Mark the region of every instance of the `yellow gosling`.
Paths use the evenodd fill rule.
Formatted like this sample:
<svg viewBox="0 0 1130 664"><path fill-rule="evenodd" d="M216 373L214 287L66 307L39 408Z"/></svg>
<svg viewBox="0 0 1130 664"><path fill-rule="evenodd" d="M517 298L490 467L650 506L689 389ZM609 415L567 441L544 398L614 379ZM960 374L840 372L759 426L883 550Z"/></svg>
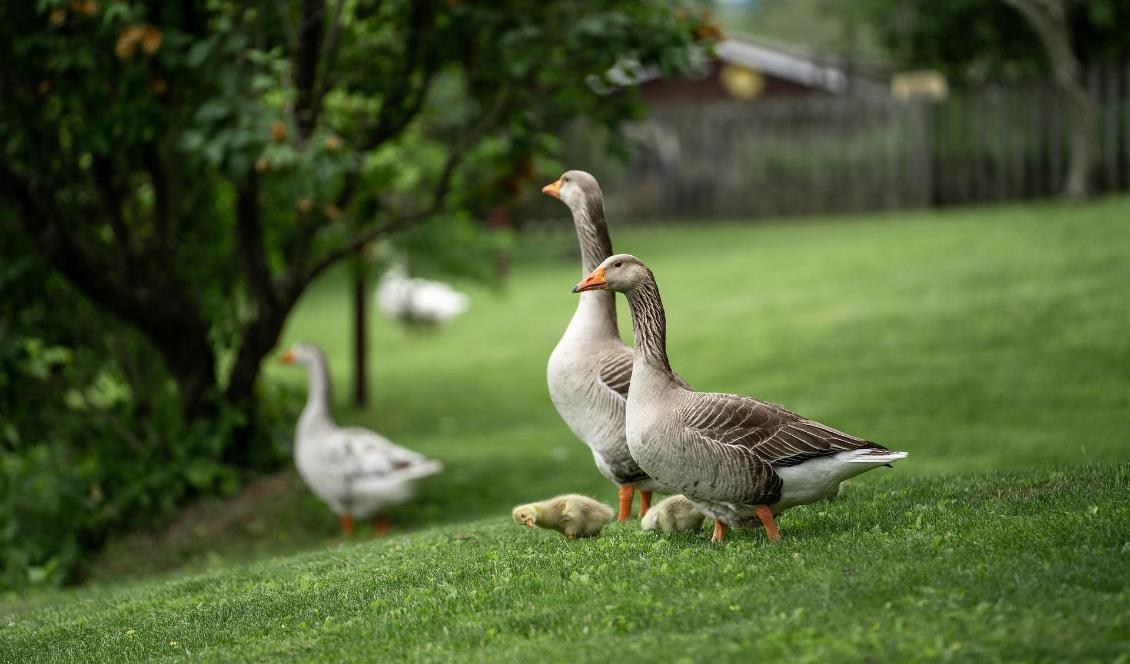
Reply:
<svg viewBox="0 0 1130 664"><path fill-rule="evenodd" d="M671 533L700 530L706 517L702 513L689 499L681 495L675 495L667 498L651 508L643 518L641 524L642 530Z"/></svg>
<svg viewBox="0 0 1130 664"><path fill-rule="evenodd" d="M612 508L591 498L579 495L571 494L559 496L546 500L515 507L512 512L513 519L516 524L531 528L535 526L559 532L567 539L596 536L612 520L613 514Z"/></svg>

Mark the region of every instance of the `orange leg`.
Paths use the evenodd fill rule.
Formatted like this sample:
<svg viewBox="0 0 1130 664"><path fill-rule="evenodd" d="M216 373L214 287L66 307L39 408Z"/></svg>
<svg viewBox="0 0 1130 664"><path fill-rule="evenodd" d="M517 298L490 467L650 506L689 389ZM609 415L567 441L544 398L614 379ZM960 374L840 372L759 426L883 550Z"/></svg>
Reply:
<svg viewBox="0 0 1130 664"><path fill-rule="evenodd" d="M390 529L390 523L388 519L385 515L379 515L374 519L373 528L373 537L378 538L387 535Z"/></svg>
<svg viewBox="0 0 1130 664"><path fill-rule="evenodd" d="M631 507L633 499L634 493L633 487L624 485L619 488L619 506L618 521L627 521L630 517Z"/></svg>
<svg viewBox="0 0 1130 664"><path fill-rule="evenodd" d="M650 508L651 503L652 491L642 491L641 489L640 497L639 517L642 519Z"/></svg>
<svg viewBox="0 0 1130 664"><path fill-rule="evenodd" d="M781 535L775 521L770 507L763 505L759 505L756 509L756 514L762 523L766 533L767 539L776 541L781 539Z"/></svg>
<svg viewBox="0 0 1130 664"><path fill-rule="evenodd" d="M340 526L342 535L348 537L353 535L353 520L351 515L346 514L339 517Z"/></svg>
<svg viewBox="0 0 1130 664"><path fill-rule="evenodd" d="M712 543L716 543L722 541L725 537L728 531L729 526L716 518L714 525L714 529L711 540Z"/></svg>

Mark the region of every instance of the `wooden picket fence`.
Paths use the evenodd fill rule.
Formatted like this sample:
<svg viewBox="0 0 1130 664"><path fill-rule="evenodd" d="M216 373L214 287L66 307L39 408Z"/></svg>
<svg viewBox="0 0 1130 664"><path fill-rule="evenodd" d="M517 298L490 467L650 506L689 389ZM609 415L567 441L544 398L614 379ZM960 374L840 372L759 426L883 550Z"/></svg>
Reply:
<svg viewBox="0 0 1130 664"><path fill-rule="evenodd" d="M954 91L942 102L826 97L782 98L762 102L654 109L646 120L627 128L626 160L613 157L605 144L581 127L565 137L566 162L599 174L610 214L620 219L692 219L712 217L742 218L957 205L1054 196L1061 189L1067 166L1067 129L1062 102L1049 81ZM1099 153L1095 184L1100 191L1130 190L1130 61L1091 69L1088 82L1099 109Z"/></svg>

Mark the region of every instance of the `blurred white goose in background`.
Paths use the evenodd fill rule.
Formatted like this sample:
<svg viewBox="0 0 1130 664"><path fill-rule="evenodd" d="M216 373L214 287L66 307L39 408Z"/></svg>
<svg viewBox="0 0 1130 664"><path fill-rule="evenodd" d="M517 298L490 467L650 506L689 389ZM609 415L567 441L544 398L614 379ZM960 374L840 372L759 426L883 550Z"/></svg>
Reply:
<svg viewBox="0 0 1130 664"><path fill-rule="evenodd" d="M469 297L448 284L439 281L410 277L402 265L393 265L381 275L376 291L377 306L383 316L413 327L433 327L454 319L466 311L470 305Z"/></svg>
<svg viewBox="0 0 1130 664"><path fill-rule="evenodd" d="M377 514L384 508L409 501L413 497L415 481L442 471L442 464L413 451L398 446L373 431L358 427L338 427L330 414L330 380L323 352L314 344L299 342L280 358L284 364L299 364L307 369L309 380L308 398L297 425L294 454L296 467L307 486L339 516L342 534L352 535L354 519L368 519L376 516L373 535L382 535L388 531L387 517Z"/></svg>

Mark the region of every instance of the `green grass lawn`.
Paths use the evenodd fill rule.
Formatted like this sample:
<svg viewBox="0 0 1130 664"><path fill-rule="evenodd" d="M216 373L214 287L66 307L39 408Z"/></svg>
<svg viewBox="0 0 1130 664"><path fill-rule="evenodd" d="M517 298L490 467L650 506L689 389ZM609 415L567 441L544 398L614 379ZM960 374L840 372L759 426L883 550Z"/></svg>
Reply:
<svg viewBox="0 0 1130 664"><path fill-rule="evenodd" d="M598 540L567 543L551 533L526 531L507 523L511 505L569 490L614 502L615 493L553 411L544 386L545 362L577 302L568 290L580 277L572 234L523 240L505 293L472 287L472 311L438 334L412 337L382 321L373 328L373 407L359 411L345 407L349 294L336 274L305 297L285 336L324 344L338 385L339 421L372 426L394 440L444 460L448 471L426 484L418 502L392 512L402 535L333 546L335 520L288 475L272 478L242 502L196 506L197 514L170 531L115 542L95 566L93 586L0 605L0 659L149 659L192 655L224 661L274 655L336 659L607 659L628 655L668 661L727 657L953 659L1115 659L1130 649L1130 270L1130 199L1122 197L1079 208L1049 204L825 220L612 229L616 250L636 253L655 270L668 311L670 355L674 368L699 389L745 393L780 402L807 416L911 453L910 459L855 479L836 501L791 510L780 520L785 541L769 546L758 532L739 532L723 546L709 546L706 533L664 538L618 524ZM271 366L267 379L301 386L297 370ZM121 580L171 569L207 571L123 584ZM306 551L267 561L263 554Z"/></svg>

